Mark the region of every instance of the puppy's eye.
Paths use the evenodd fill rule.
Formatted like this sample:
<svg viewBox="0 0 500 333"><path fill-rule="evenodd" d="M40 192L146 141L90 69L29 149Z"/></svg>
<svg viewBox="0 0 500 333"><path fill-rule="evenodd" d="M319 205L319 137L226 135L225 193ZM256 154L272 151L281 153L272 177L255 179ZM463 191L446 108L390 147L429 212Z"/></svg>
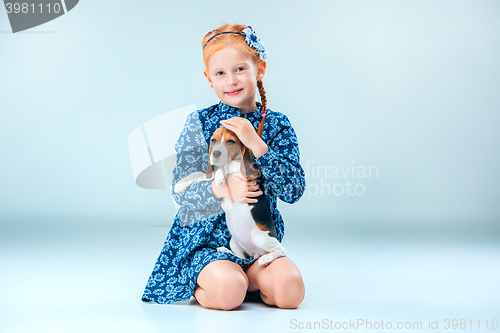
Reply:
<svg viewBox="0 0 500 333"><path fill-rule="evenodd" d="M214 144L216 143L216 139L212 138L214 139L211 139L211 143Z"/></svg>
<svg viewBox="0 0 500 333"><path fill-rule="evenodd" d="M228 145L232 145L235 144L235 141L234 141L230 139L231 140L227 140L226 142Z"/></svg>

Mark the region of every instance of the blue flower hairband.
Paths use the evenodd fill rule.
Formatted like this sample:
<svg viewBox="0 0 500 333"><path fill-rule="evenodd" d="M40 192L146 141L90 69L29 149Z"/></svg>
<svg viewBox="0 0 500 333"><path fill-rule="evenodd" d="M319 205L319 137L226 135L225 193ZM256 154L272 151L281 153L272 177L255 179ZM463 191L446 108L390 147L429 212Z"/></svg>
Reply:
<svg viewBox="0 0 500 333"><path fill-rule="evenodd" d="M219 33L214 35L207 40L203 47L204 48L209 41L215 37L219 35L230 33L232 33L240 35L245 36L245 40L248 45L256 50L262 60L268 59L267 58L267 54L266 56L265 48L262 42L257 36L251 26L248 26L248 27L242 30L242 32L236 32L228 31ZM208 32L211 33L212 31Z"/></svg>

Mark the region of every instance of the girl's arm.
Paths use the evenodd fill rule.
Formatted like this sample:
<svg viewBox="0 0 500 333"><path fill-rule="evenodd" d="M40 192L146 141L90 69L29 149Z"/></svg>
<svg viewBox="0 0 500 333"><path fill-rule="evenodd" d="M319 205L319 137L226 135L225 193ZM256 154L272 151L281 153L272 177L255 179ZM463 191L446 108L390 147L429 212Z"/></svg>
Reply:
<svg viewBox="0 0 500 333"><path fill-rule="evenodd" d="M285 115L281 114L278 119L268 119L275 124L276 131L272 130L269 133L278 133L268 140L268 149L265 154L255 159L261 170L270 188L271 193L276 195L283 201L289 203L296 203L304 192L306 184L305 179L305 173L300 164L300 155L297 137L291 123Z"/></svg>
<svg viewBox="0 0 500 333"><path fill-rule="evenodd" d="M266 190L266 195L275 194L283 201L289 203L294 203L300 198L305 190L305 173L302 168L299 161L300 157L298 142L295 132L289 120L284 114L278 113L272 113L273 117L268 116L266 120L267 126L271 126L267 145L258 136L250 123L246 119L240 118L233 118L221 122L224 126L234 131L241 141L254 152L255 160L259 166L270 188Z"/></svg>

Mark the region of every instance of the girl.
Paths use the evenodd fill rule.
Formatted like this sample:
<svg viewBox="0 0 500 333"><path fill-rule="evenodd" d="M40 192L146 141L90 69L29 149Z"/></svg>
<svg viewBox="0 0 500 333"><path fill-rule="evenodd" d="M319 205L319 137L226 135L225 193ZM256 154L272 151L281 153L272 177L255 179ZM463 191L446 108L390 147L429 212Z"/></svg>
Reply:
<svg viewBox="0 0 500 333"><path fill-rule="evenodd" d="M162 250L147 284L142 300L168 304L175 301L187 300L193 295L200 304L208 308L229 310L240 306L248 292L259 291L263 302L282 308L296 308L302 301L305 295L304 283L297 267L288 257L277 258L266 267L259 266L257 260L240 258L230 253L217 251L218 246L229 248L230 235L220 203L223 197L230 197L226 186L214 186L212 179L193 183L184 192L174 193L173 187L177 181L197 171L205 172L208 164L208 151L209 141L214 131L221 125L233 131L244 145L251 149L262 173L261 178L256 180L247 180L240 172L228 175L227 182L233 200L250 203L257 202L255 198L263 194L258 188L257 181L264 181L264 191L268 198L276 228L278 241L282 240L284 231L283 220L277 208L277 198L289 203L295 203L305 191L305 174L299 162L298 141L289 120L284 114L267 109L267 100L262 81L266 68L266 55L264 47L251 27L227 24L208 33L203 40L204 74L220 100L219 104L191 113L176 144L177 165L173 173L172 195L180 207ZM254 101L258 89L262 104Z"/></svg>

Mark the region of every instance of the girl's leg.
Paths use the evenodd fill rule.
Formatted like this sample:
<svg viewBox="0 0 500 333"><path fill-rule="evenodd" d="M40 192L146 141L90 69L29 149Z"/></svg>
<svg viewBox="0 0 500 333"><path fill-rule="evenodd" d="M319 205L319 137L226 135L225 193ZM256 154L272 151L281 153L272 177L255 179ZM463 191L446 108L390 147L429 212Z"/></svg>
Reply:
<svg viewBox="0 0 500 333"><path fill-rule="evenodd" d="M195 288L194 295L198 302L205 307L215 309L230 310L239 306L244 300L248 286L248 279L246 274L238 264L227 260L216 260L208 264L202 269L197 278L197 287Z"/></svg>
<svg viewBox="0 0 500 333"><path fill-rule="evenodd" d="M266 267L259 266L258 261L254 262L246 271L249 283L248 291L253 291L260 290L260 294L263 301L267 304L289 309L296 308L303 301L305 294L305 287L300 272L295 264L287 257L281 257L276 259Z"/></svg>

